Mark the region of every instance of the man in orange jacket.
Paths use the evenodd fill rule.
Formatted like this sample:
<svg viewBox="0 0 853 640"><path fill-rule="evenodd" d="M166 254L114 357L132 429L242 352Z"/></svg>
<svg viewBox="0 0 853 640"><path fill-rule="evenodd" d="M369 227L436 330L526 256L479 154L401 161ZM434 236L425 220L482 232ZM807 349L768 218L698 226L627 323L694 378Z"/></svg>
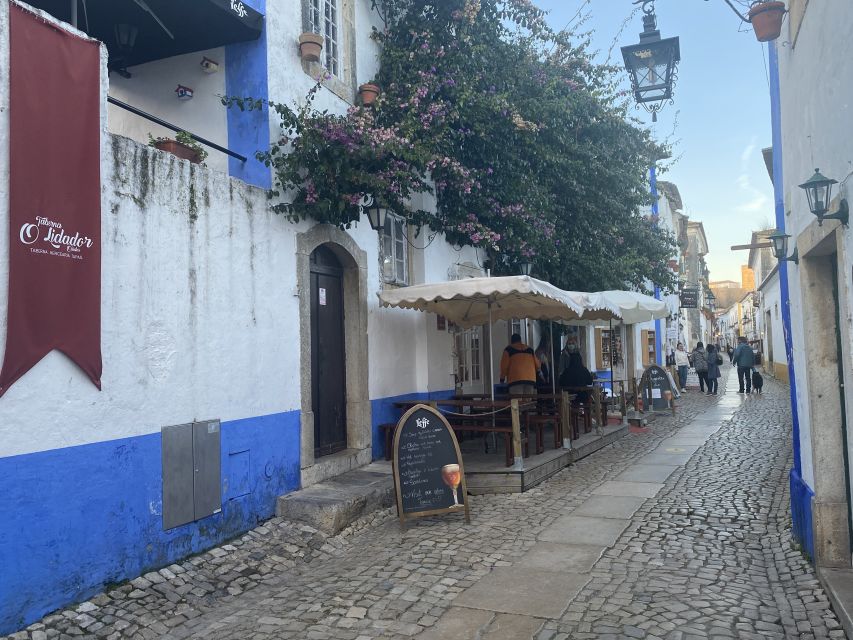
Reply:
<svg viewBox="0 0 853 640"><path fill-rule="evenodd" d="M501 381L508 382L510 395L536 395L536 382L540 372L540 364L532 349L522 342L519 334L512 334L511 343L504 351L501 358L500 371Z"/></svg>

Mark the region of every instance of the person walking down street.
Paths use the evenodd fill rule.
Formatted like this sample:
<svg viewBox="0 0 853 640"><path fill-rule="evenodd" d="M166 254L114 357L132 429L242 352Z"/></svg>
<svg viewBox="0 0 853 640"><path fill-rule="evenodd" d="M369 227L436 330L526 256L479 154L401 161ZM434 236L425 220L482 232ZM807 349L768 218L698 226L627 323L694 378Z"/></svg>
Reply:
<svg viewBox="0 0 853 640"><path fill-rule="evenodd" d="M727 346L727 353L731 364L733 360L733 354L734 350L731 346Z"/></svg>
<svg viewBox="0 0 853 640"><path fill-rule="evenodd" d="M751 347L747 342L746 337L741 336L737 339L739 343L732 355L732 364L737 366L737 371L739 386L738 394L751 393L751 371L755 364L755 356Z"/></svg>
<svg viewBox="0 0 853 640"><path fill-rule="evenodd" d="M698 342L692 353L692 363L699 379L700 391L704 393L705 391L705 386L708 381L707 375L708 369L707 353L702 342Z"/></svg>
<svg viewBox="0 0 853 640"><path fill-rule="evenodd" d="M707 373L708 391L707 395L717 395L718 389L718 380L720 377L720 368L721 358L716 347L712 345L708 345L707 352Z"/></svg>
<svg viewBox="0 0 853 640"><path fill-rule="evenodd" d="M536 357L532 348L523 343L519 334L512 334L511 339L511 344L506 347L502 355L500 367L501 382L507 382L509 386L509 394L514 395L535 395L537 378L541 375L539 361Z"/></svg>
<svg viewBox="0 0 853 640"><path fill-rule="evenodd" d="M675 366L676 364L679 380L679 385L681 389L681 392L686 392L686 384L688 372L690 364L689 355L685 350L683 344L679 342L676 347L675 354Z"/></svg>

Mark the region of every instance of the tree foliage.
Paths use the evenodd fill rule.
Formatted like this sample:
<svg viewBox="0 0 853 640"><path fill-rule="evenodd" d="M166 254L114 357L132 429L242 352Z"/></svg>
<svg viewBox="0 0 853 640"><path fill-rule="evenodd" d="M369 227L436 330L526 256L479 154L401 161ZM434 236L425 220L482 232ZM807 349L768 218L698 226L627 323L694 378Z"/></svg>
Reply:
<svg viewBox="0 0 853 640"><path fill-rule="evenodd" d="M290 196L278 207L294 219L312 218L345 226L359 218L359 204L368 193L401 212L414 193L434 190L438 211L408 210L411 223L444 232L450 241L486 248L494 274L518 272L519 262L533 261L535 275L567 289L643 288L648 280L668 289L673 284L665 263L675 251L674 239L640 212L648 203L648 168L666 153L629 117L624 92L619 91L617 69L594 63L582 37L549 29L543 13L528 0L375 0L386 27L373 35L381 46L381 66L375 81L383 90L373 107L353 107L343 117L315 111L309 103L297 109L277 105L284 136L261 157L275 169L277 190Z"/></svg>

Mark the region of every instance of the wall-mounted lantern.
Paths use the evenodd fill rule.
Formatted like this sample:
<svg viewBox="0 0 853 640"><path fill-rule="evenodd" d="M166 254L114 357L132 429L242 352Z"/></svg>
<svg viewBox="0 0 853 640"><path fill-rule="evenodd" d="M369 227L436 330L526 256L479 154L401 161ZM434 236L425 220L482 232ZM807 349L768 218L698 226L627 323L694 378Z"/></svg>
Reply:
<svg viewBox="0 0 853 640"><path fill-rule="evenodd" d="M773 234L768 236L768 240L772 243L772 248L774 256L781 262L786 261L791 261L798 265L798 249L795 246L794 253L790 256L788 256L788 247L790 236L778 230L774 230Z"/></svg>
<svg viewBox="0 0 853 640"><path fill-rule="evenodd" d="M829 205L832 199L832 191L833 185L838 184L836 180L828 178L819 173L819 169L815 169L815 173L809 180L798 186L806 191L810 210L818 219L819 226L822 226L822 222L827 219L837 219L846 227L849 223L849 208L846 199L841 200L838 211L831 214L827 213Z"/></svg>
<svg viewBox="0 0 853 640"><path fill-rule="evenodd" d="M382 232L385 227L385 223L387 215L387 210L376 197L373 197L370 206L364 206L365 213L367 214L370 225L372 229L378 232Z"/></svg>

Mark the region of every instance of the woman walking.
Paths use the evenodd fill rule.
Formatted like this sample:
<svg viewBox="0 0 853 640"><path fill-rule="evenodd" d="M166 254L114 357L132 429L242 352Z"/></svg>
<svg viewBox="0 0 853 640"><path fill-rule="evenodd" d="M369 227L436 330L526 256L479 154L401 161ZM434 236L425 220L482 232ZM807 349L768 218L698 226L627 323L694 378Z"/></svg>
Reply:
<svg viewBox="0 0 853 640"><path fill-rule="evenodd" d="M689 356L685 350L683 345L680 341L676 346L675 355L675 364L677 368L678 375L681 392L686 392L686 382L690 363L689 360Z"/></svg>
<svg viewBox="0 0 853 640"><path fill-rule="evenodd" d="M716 349L713 345L708 345L707 350L707 373L708 391L707 395L717 395L718 387L718 380L720 377L719 359L720 357Z"/></svg>
<svg viewBox="0 0 853 640"><path fill-rule="evenodd" d="M692 363L699 379L700 391L704 393L705 391L705 385L708 381L708 363L707 354L701 341L699 341L692 353Z"/></svg>

